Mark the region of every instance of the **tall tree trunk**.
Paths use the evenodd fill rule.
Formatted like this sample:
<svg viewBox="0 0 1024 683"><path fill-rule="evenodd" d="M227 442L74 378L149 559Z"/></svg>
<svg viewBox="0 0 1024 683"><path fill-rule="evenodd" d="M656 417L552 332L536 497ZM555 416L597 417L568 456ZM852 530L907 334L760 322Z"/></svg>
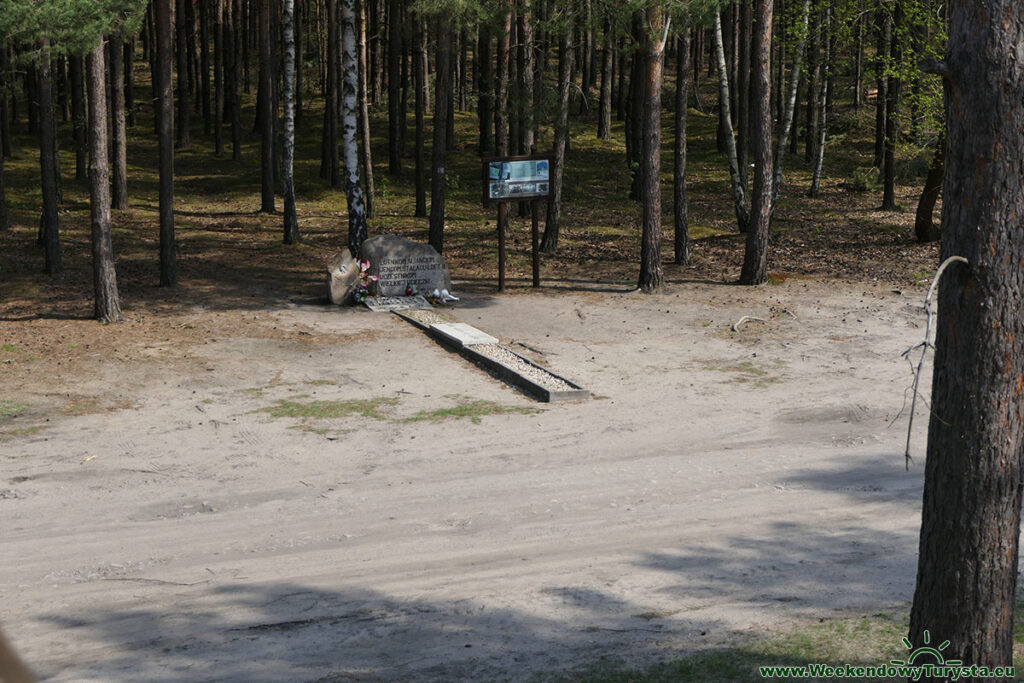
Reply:
<svg viewBox="0 0 1024 683"><path fill-rule="evenodd" d="M895 150L899 133L897 120L901 82L896 72L891 72L887 80L886 89L886 106L883 169L883 193L882 210L896 210L895 193ZM899 65L901 47L899 38L902 28L902 0L896 0L892 23L892 38L890 42L890 64Z"/></svg>
<svg viewBox="0 0 1024 683"><path fill-rule="evenodd" d="M188 32L186 28L186 7L191 0L175 0L175 13L174 11L176 41L178 106L176 132L176 143L179 148L187 147L190 142L189 120L190 112L189 102L188 71Z"/></svg>
<svg viewBox="0 0 1024 683"><path fill-rule="evenodd" d="M915 220L915 237L918 242L923 243L937 240L941 236L933 223L933 214L935 205L941 192L944 176L945 140L945 134L940 134L937 141L934 155L916 211Z"/></svg>
<svg viewBox="0 0 1024 683"><path fill-rule="evenodd" d="M630 190L630 198L638 201L642 199L643 173L643 128L644 116L643 105L645 61L641 50L638 46L633 53L629 90L629 106L626 123L626 141L627 161L633 174ZM635 11L633 19L633 34L637 46L644 45L645 19L642 11Z"/></svg>
<svg viewBox="0 0 1024 683"><path fill-rule="evenodd" d="M813 0L810 16L809 37L807 52L806 95L806 134L804 140L804 158L807 163L812 162L814 142L816 138L818 125L817 95L819 82L819 50L822 43L820 36L820 15L822 0Z"/></svg>
<svg viewBox="0 0 1024 683"><path fill-rule="evenodd" d="M478 36L479 84L478 114L479 120L479 143L478 148L480 156L488 156L494 154L493 132L492 123L494 119L494 70L491 55L491 29L487 23L481 23Z"/></svg>
<svg viewBox="0 0 1024 683"><path fill-rule="evenodd" d="M729 165L733 188L734 205L739 231L743 233L747 232L750 216L746 204L746 188L739 170L735 141L732 130L727 77L728 72L722 38L721 16L716 14L714 21L714 47L718 63L719 79L719 100L723 110L719 120L726 126L725 144L729 159ZM754 56L752 61L758 57Z"/></svg>
<svg viewBox="0 0 1024 683"><path fill-rule="evenodd" d="M662 234L661 207L661 93L664 65L664 55L669 26L663 6L654 4L647 11L645 50L643 161L644 168L642 194L643 213L642 222L640 269L638 287L645 293L660 292L664 279L661 263L661 240Z"/></svg>
<svg viewBox="0 0 1024 683"><path fill-rule="evenodd" d="M884 160L885 142L885 126L888 119L886 112L886 105L888 98L886 93L887 81L885 74L885 66L891 49L892 35L891 17L883 6L874 11L877 36L877 44L876 55L873 61L873 69L876 81L875 135L874 158L873 167L881 168Z"/></svg>
<svg viewBox="0 0 1024 683"><path fill-rule="evenodd" d="M38 130L39 134L42 199L42 211L40 227L40 236L45 252L45 269L50 275L63 272L60 243L58 209L59 199L59 179L56 159L57 147L53 105L51 91L49 40L43 39L42 44L42 54L37 71L37 89L39 116Z"/></svg>
<svg viewBox="0 0 1024 683"><path fill-rule="evenodd" d="M388 0L388 53L387 57L388 67L388 126L389 174L398 175L402 172L401 164L402 150L400 143L402 137L400 116L405 115L401 108L400 90L401 84L401 66L403 50L402 37L402 0Z"/></svg>
<svg viewBox="0 0 1024 683"><path fill-rule="evenodd" d="M747 187L749 160L751 116L750 106L751 40L751 4L749 0L743 0L739 3L738 36L738 44L737 91L734 98L738 106L738 110L735 117L737 122L737 150L740 173L743 184Z"/></svg>
<svg viewBox="0 0 1024 683"><path fill-rule="evenodd" d="M569 92L571 84L572 58L572 29L567 27L562 35L559 49L558 72L558 84L559 92L558 117L554 136L551 184L552 195L547 207L546 222L540 249L544 253L554 253L557 248L560 226L566 143L568 131Z"/></svg>
<svg viewBox="0 0 1024 683"><path fill-rule="evenodd" d="M301 0L294 14L294 26L296 49L295 84L295 127L297 131L302 128L303 101L303 84L304 58L303 7L306 3Z"/></svg>
<svg viewBox="0 0 1024 683"><path fill-rule="evenodd" d="M426 100L427 56L426 22L418 12L414 14L415 28L415 63L414 67L415 95L415 203L414 217L427 217L426 198L425 123ZM489 129L489 125L484 127Z"/></svg>
<svg viewBox="0 0 1024 683"><path fill-rule="evenodd" d="M292 244L300 240L297 219L294 180L295 134L295 63L294 0L284 0L283 17L284 58L283 88L284 110L283 133L283 240L285 244Z"/></svg>
<svg viewBox="0 0 1024 683"><path fill-rule="evenodd" d="M348 245L352 255L356 257L362 243L367 237L368 231L362 189L360 183L358 145L357 141L358 127L358 108L357 104L358 82L358 66L356 8L356 0L341 0L341 48L343 81L342 86L342 137L349 223Z"/></svg>
<svg viewBox="0 0 1024 683"><path fill-rule="evenodd" d="M201 108L204 124L204 135L211 135L212 129L210 66L209 43L209 0L197 0L199 6L200 34L200 86Z"/></svg>
<svg viewBox="0 0 1024 683"><path fill-rule="evenodd" d="M690 38L692 29L687 27L681 33L677 48L676 94L675 109L674 171L673 188L674 228L674 263L678 265L690 265L687 189L686 184L688 94L690 75Z"/></svg>
<svg viewBox="0 0 1024 683"><path fill-rule="evenodd" d="M448 18L438 13L435 18L436 66L435 104L433 122L433 141L431 181L431 202L429 222L429 243L439 254L443 252L445 209L445 189L447 136L450 96L450 47L451 36Z"/></svg>
<svg viewBox="0 0 1024 683"><path fill-rule="evenodd" d="M2 152L3 145L6 143L7 132L1 122L0 125L0 233L9 229L8 212L5 183L5 171L4 167L5 161L5 156ZM6 88L6 84L0 81L0 87ZM0 51L6 50L4 46L0 45ZM4 113L0 112L0 117Z"/></svg>
<svg viewBox="0 0 1024 683"><path fill-rule="evenodd" d="M339 41L338 18L338 8L336 2L328 2L326 10L328 27L327 34L327 90L325 100L325 122L323 136L323 156L320 174L322 178L329 179L331 187L340 187L340 170L338 154L338 118L339 84L338 70L339 60L338 49Z"/></svg>
<svg viewBox="0 0 1024 683"><path fill-rule="evenodd" d="M86 106L84 94L84 72L83 57L74 55L70 59L70 76L72 119L72 138L75 151L76 165L75 178L81 180L87 178L87 144L86 121Z"/></svg>
<svg viewBox="0 0 1024 683"><path fill-rule="evenodd" d="M599 139L605 140L610 139L611 133L613 64L614 53L610 19L606 19L605 23L602 50L601 73L599 101L599 114L597 135Z"/></svg>
<svg viewBox="0 0 1024 683"><path fill-rule="evenodd" d="M155 75L156 123L158 135L159 203L159 254L161 286L174 286L177 282L177 270L174 223L174 180L173 99L171 67L173 56L172 45L171 0L153 0L156 51L155 60Z"/></svg>
<svg viewBox="0 0 1024 683"><path fill-rule="evenodd" d="M811 185L808 192L809 197L817 197L820 187L820 183L827 132L827 105L830 81L831 39L831 4L825 3L821 28L822 42L824 53L821 65L820 84L818 98L818 127L814 153L814 166Z"/></svg>
<svg viewBox="0 0 1024 683"><path fill-rule="evenodd" d="M504 156L509 154L508 107L509 79L509 61L511 25L511 8L508 0L501 0L501 23L497 43L497 90L495 106L495 133L496 155Z"/></svg>
<svg viewBox="0 0 1024 683"><path fill-rule="evenodd" d="M110 154L112 169L111 207L122 211L128 208L127 193L127 147L123 68L123 41L120 35L116 33L109 36L108 49L109 53L110 95L111 110L109 112L112 133ZM108 113L104 102L104 115Z"/></svg>
<svg viewBox="0 0 1024 683"><path fill-rule="evenodd" d="M944 68L948 90L946 175L943 188L942 257L961 256L969 262L951 265L939 283L938 315L917 576L909 633L912 646L931 641L951 643L943 655L970 665L994 667L1012 665L1024 444L1024 318L1019 314L1024 304L1019 265L1024 261L1024 242L1020 238L1024 199L1024 64L1019 55L1024 39L1024 14L1018 0L991 0L986 3L952 3L948 46Z"/></svg>
<svg viewBox="0 0 1024 683"><path fill-rule="evenodd" d="M809 17L810 0L803 0L800 24L798 28L800 38L794 56L794 61L791 71L789 89L781 119L779 137L775 155L772 188L771 206L773 213L776 204L776 200L783 176L783 163L787 146L793 125L801 76L801 65L805 55L807 40L807 29Z"/></svg>
<svg viewBox="0 0 1024 683"><path fill-rule="evenodd" d="M223 18L224 11L223 0L212 0L214 16L214 110L212 123L214 136L215 155L220 156L223 152L223 126L225 99L224 23Z"/></svg>
<svg viewBox="0 0 1024 683"><path fill-rule="evenodd" d="M274 76L272 62L271 22L270 11L271 0L259 0L259 51L260 55L258 104L259 108L259 124L261 140L261 213L275 213L274 170L274 109L273 86Z"/></svg>
<svg viewBox="0 0 1024 683"><path fill-rule="evenodd" d="M115 270L111 232L111 198L108 154L104 51L103 41L99 40L87 59L88 82L89 136L89 165L91 232L91 247L93 263L94 317L104 323L119 322L122 317ZM110 45L111 54L121 57L121 45L119 41ZM114 69L112 64L111 74L117 81L121 77L120 68Z"/></svg>
<svg viewBox="0 0 1024 683"><path fill-rule="evenodd" d="M768 238L772 209L772 161L771 72L772 34L774 15L774 0L755 0L755 17L752 43L753 95L754 116L753 135L755 165L750 225L739 284L756 285L767 282Z"/></svg>
<svg viewBox="0 0 1024 683"><path fill-rule="evenodd" d="M356 0L358 21L357 35L358 67L358 88L357 98L359 113L361 169L365 190L364 197L366 218L373 218L375 214L375 184L372 157L370 123L367 90L367 77L366 0Z"/></svg>
<svg viewBox="0 0 1024 683"><path fill-rule="evenodd" d="M228 23L226 33L227 37L226 54L231 60L228 70L230 77L229 96L230 100L231 118L232 159L238 162L241 158L241 116L240 93L242 77L241 70L241 49L239 28L240 24L240 10L241 0L227 0L228 4L225 14L225 18Z"/></svg>

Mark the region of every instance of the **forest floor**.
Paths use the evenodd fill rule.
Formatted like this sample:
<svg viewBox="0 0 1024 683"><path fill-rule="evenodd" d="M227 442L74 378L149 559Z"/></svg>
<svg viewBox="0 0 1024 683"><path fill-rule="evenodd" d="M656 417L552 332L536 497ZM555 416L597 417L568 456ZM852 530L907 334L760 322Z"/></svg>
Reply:
<svg viewBox="0 0 1024 683"><path fill-rule="evenodd" d="M693 265L671 266L671 204L666 200L665 293L648 296L636 293L639 208L625 198L620 149L579 126L567 177L566 221L558 254L544 259L542 289L530 289L526 223L516 221L508 292L495 291L494 217L479 209L475 149L455 151L446 250L460 302L450 313L593 392L588 402L540 405L444 349L393 315L325 305L325 263L345 242L344 197L317 180L313 135L299 173L301 245L280 245L279 217L257 214L258 177L210 154L205 140L177 156L179 287L157 288L154 149L148 136L132 140L132 207L115 215L115 246L126 322L103 326L91 321L87 194L81 181L66 181L62 219L65 274L46 277L34 241L39 185L28 146L8 166L13 228L0 236L0 591L6 631L40 676L57 680L519 680L540 672L567 672L609 656L640 664L728 644L798 624L881 611L905 612L913 590L926 418L919 414L912 451L920 457L904 471L905 398L911 377L901 353L922 340L923 287L937 263L937 246L914 244L911 223L920 179L899 186L900 212L878 212L879 193L853 192L849 182L864 145L838 144L819 199L806 199L807 173L792 172L776 215L768 286L736 287L743 239L733 231L723 158L694 144L690 165ZM381 195L371 229L425 240L426 222L411 218L410 181L378 178ZM693 135L712 127L712 117L691 112ZM463 117L461 138L472 139L471 118ZM762 318L732 331L742 316Z"/></svg>

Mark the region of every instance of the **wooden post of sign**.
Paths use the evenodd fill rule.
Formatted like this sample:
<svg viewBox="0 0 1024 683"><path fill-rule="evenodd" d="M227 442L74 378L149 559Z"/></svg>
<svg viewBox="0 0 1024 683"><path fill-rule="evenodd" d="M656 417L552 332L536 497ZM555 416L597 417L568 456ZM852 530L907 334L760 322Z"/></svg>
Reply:
<svg viewBox="0 0 1024 683"><path fill-rule="evenodd" d="M499 203L498 220L498 268L499 272L498 285L498 289L503 292L505 289L505 272L506 250L506 234L508 230L509 212L509 203L504 201Z"/></svg>
<svg viewBox="0 0 1024 683"><path fill-rule="evenodd" d="M540 285L540 266L539 243L539 201L534 199L531 203L532 217L532 271L533 281L532 286L537 289Z"/></svg>

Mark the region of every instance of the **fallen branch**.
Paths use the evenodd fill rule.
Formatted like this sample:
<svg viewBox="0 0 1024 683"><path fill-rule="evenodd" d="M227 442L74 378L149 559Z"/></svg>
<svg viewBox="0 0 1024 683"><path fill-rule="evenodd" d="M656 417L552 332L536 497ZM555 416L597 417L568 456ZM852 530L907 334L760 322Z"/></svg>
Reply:
<svg viewBox="0 0 1024 683"><path fill-rule="evenodd" d="M739 328L744 324L748 322L755 322L766 323L767 321L763 319L751 316L744 316L737 321L737 322L733 324L731 328L733 332L739 332Z"/></svg>
<svg viewBox="0 0 1024 683"><path fill-rule="evenodd" d="M923 365L929 348L934 349L934 345L931 341L931 329L935 314L932 310L933 295L945 270L951 263L958 262L969 264L968 260L961 256L950 256L940 265L934 277L925 299L924 308L926 315L926 328L923 342L906 350L901 356L905 358L916 349L921 349L921 354L916 368L913 372L914 378L905 452L905 468L909 472L909 465L912 460L910 453L910 446L916 402L919 392L918 388Z"/></svg>

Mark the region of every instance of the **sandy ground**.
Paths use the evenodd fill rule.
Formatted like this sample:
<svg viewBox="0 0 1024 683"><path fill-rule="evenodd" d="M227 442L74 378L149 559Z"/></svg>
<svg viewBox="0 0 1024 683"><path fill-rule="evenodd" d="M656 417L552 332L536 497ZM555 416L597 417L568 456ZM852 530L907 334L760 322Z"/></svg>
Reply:
<svg viewBox="0 0 1024 683"><path fill-rule="evenodd" d="M913 590L923 458L904 472L905 414L892 427L911 377L900 352L922 340L921 291L896 292L887 284L788 282L754 289L698 283L673 286L661 297L561 281L538 292L468 293L452 314L594 392L592 401L540 405L464 361L397 317L285 298L230 312L199 306L167 323L167 336L155 335L64 369L40 359L0 366L5 399L34 407L12 421L0 449L0 596L4 628L41 678L63 681L176 681L521 680L538 671L559 672L610 656L640 664L771 632L805 620L906 608ZM387 398L378 415L312 420L258 412L286 399L300 402ZM474 399L522 410L469 419L406 419ZM171 332L191 325L203 340L183 347ZM729 327L744 315L761 317L734 334ZM0 322L4 333L41 322ZM95 409L66 410L68 397ZM914 450L924 452L923 415Z"/></svg>

